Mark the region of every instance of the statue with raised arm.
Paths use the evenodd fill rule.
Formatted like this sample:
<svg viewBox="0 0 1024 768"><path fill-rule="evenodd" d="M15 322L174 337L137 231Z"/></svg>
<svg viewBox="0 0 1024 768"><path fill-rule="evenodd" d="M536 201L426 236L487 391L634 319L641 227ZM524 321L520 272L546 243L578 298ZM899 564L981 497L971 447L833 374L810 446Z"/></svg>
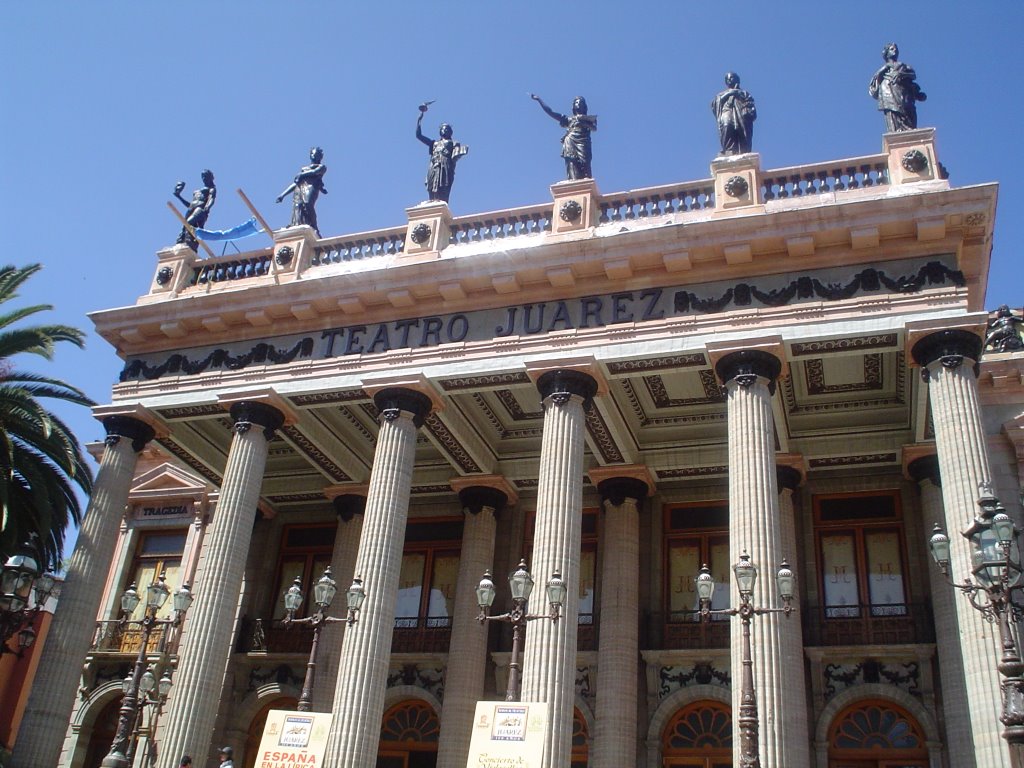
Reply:
<svg viewBox="0 0 1024 768"><path fill-rule="evenodd" d="M589 115L587 103L584 97L578 96L573 101L571 115L565 115L555 112L536 94L531 93L530 97L537 102L547 115L558 122L566 131L562 138L562 156L565 160L566 178L572 180L593 178L592 167L592 132L597 130L597 116Z"/></svg>
<svg viewBox="0 0 1024 768"><path fill-rule="evenodd" d="M720 143L720 156L744 154L752 151L753 124L757 117L754 99L750 93L740 88L740 78L735 72L728 72L725 76L726 89L719 93L711 102L711 110L715 116L718 127Z"/></svg>
<svg viewBox="0 0 1024 768"><path fill-rule="evenodd" d="M186 200L181 194L187 184L183 181L178 181L175 186L174 195L183 205L185 209L184 219L188 223L182 229L177 238L176 243L188 245L195 252L198 248L198 243L191 230L204 227L216 198L216 190L213 172L208 169L202 171L201 175L203 187L194 191L191 201Z"/></svg>
<svg viewBox="0 0 1024 768"><path fill-rule="evenodd" d="M887 132L895 132L911 130L917 128L917 116L916 101L925 101L927 97L916 81L916 73L912 67L898 60L899 50L895 43L890 42L883 49L882 55L885 63L874 75L869 84L869 94L877 101L878 109L883 112L886 123Z"/></svg>
<svg viewBox="0 0 1024 768"><path fill-rule="evenodd" d="M307 225L313 228L317 235L321 236L318 227L315 206L320 193L327 194L323 181L327 168L322 162L324 152L319 146L310 149L310 164L302 167L290 185L275 199L279 204L288 194L292 192L292 216L289 226Z"/></svg>
<svg viewBox="0 0 1024 768"><path fill-rule="evenodd" d="M454 180L457 161L469 153L469 147L453 140L452 127L447 123L441 123L439 130L439 138L432 139L424 135L421 128L423 118L431 101L420 105L415 134L417 139L427 146L430 157L425 183L429 201L441 201L448 202Z"/></svg>

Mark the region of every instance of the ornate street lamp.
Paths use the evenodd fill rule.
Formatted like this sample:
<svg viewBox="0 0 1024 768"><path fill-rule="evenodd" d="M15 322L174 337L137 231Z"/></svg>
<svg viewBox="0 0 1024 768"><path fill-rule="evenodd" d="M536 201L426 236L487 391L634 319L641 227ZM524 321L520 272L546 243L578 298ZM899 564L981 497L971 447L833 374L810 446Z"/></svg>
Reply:
<svg viewBox="0 0 1024 768"><path fill-rule="evenodd" d="M327 612L337 592L336 583L331 576L331 570L329 566L315 585L313 598L318 610L313 615L299 619L294 619L294 614L301 608L304 598L301 588L301 581L298 577L283 595L286 611L285 626L289 627L293 624L309 624L313 630L313 637L303 686L296 710L306 712L311 711L316 662L320 632L325 624L345 621L350 627L357 622L359 611L365 598L365 590L360 577L356 576L346 594L347 604L347 618L328 617Z"/></svg>
<svg viewBox="0 0 1024 768"><path fill-rule="evenodd" d="M142 601L134 583L122 594L121 605L123 613L121 625L138 624L141 628L140 645L132 675L124 680L122 703L114 739L109 752L101 764L101 768L128 768L131 764L140 703L139 695L146 669L146 659L150 636L155 627L172 625L178 627L194 599L186 583L173 594L173 617L168 619L158 619L157 614L169 597L170 591L166 584L165 574L161 573L158 580L153 582L146 590L146 604L142 620L128 620Z"/></svg>
<svg viewBox="0 0 1024 768"><path fill-rule="evenodd" d="M156 676L157 669L155 665L150 665L140 679L139 688L142 694L139 699L139 707L132 733L132 738L126 756L130 764L134 764L136 749L143 720L143 714L145 710L150 709L149 724L149 737L146 741L142 765L150 765L156 758L149 759L152 749L153 738L162 710L173 683L168 670L164 671L158 682ZM132 679L130 675L123 681L122 688L126 692Z"/></svg>
<svg viewBox="0 0 1024 768"><path fill-rule="evenodd" d="M1002 713L1000 719L1004 726L1002 735L1010 747L1014 766L1024 764L1024 663L1011 622L1017 623L1024 617L1024 609L1014 601L1014 593L1024 590L1019 544L1019 531L994 493L990 482L979 484L979 513L962 534L970 542L973 580L967 575L962 583L955 583L950 572L950 539L939 525L935 525L928 543L933 556L949 584L966 595L971 605L981 613L985 620L998 626L1001 650L997 667L1002 677Z"/></svg>
<svg viewBox="0 0 1024 768"><path fill-rule="evenodd" d="M757 569L745 551L733 567L741 604L737 608L719 609L710 609L715 586L715 581L707 565L702 566L695 580L699 601L699 613L702 621L708 621L714 614L734 616L738 615L742 623L742 648L741 700L737 720L740 732L740 768L760 768L758 737L758 711L754 685L750 633L750 625L754 616L772 613L784 613L788 618L793 609L791 603L794 595L795 575L784 559L776 575L777 590L783 602L783 608L755 607L752 602L753 589L757 576Z"/></svg>
<svg viewBox="0 0 1024 768"><path fill-rule="evenodd" d="M36 632L31 625L55 589L56 579L51 573L41 573L32 544L26 543L17 553L8 558L0 571L0 654L11 653L21 658L36 640ZM10 639L17 636L17 651L6 645ZM34 590L34 604L29 608L29 599Z"/></svg>
<svg viewBox="0 0 1024 768"><path fill-rule="evenodd" d="M519 683L521 669L519 659L522 634L527 622L539 619L548 619L554 622L558 621L568 591L559 571L555 570L546 586L550 614L532 615L526 613L526 607L534 585L534 581L527 568L524 558L508 578L513 606L510 612L496 616L490 616L489 611L495 597L496 592L490 570L486 571L476 590L480 612L477 618L479 622L494 621L503 621L511 624L513 631L513 644L509 669L509 676L506 694L506 701L518 701L520 696Z"/></svg>

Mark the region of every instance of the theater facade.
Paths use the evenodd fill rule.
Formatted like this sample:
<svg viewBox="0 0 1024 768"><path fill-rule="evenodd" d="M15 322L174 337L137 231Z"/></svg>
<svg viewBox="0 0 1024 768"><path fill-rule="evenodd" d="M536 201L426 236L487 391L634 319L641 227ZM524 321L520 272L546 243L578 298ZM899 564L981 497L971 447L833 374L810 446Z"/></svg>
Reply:
<svg viewBox="0 0 1024 768"><path fill-rule="evenodd" d="M732 566L745 554L760 572L751 597L756 607L780 609L774 575L784 559L796 574L795 611L755 615L750 640L761 765L773 768L985 768L1010 765L1002 731L997 629L945 582L926 545L936 522L951 534L951 572L961 580L972 566L963 530L976 515L983 481L1019 521L1024 437L1024 361L1015 314L995 316L984 305L998 186L954 186L944 176L932 128L884 134L881 154L771 170L754 153L716 159L708 179L609 195L590 180L558 182L546 204L455 218L443 202L418 204L396 228L323 239L302 225L274 231L271 248L202 260L185 244L159 251L150 288L134 305L94 313L95 326L125 360L120 379L96 414L106 427L99 477L15 750L17 765L97 766L112 744L123 688L141 643L138 631L118 622L121 593L164 574L171 590L190 583L195 599L183 622L152 634L146 653L155 674L172 680L168 697L144 707L131 747L134 764L173 768L186 752L205 766L228 744L237 766L268 765L256 752L267 711L297 706L313 635L307 626L285 627L283 593L299 578L309 616L312 588L328 566L339 587L331 615L345 617L345 591L358 575L367 594L354 624L329 624L318 647L312 709L334 712L325 766L465 768L476 701L505 698L513 657L510 627L477 621L477 585L486 569L498 575L494 614L512 605L504 577L524 558L536 582L529 612L548 613L544 585L557 570L568 586L559 621L531 620L523 639L521 698L548 703L544 767L741 766L742 621L721 612L701 622L694 578L705 563L716 583L713 610L740 604Z"/></svg>

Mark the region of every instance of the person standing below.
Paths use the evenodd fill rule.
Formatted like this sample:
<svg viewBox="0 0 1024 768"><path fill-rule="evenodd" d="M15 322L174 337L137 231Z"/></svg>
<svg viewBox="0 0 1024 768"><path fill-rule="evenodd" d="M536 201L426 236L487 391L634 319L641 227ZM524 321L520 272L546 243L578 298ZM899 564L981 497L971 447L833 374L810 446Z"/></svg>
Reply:
<svg viewBox="0 0 1024 768"><path fill-rule="evenodd" d="M711 102L711 109L716 118L720 141L720 156L744 154L752 151L753 124L757 116L753 97L750 93L739 88L740 78L735 72L728 72L725 76L726 89L718 94Z"/></svg>
<svg viewBox="0 0 1024 768"><path fill-rule="evenodd" d="M220 763L219 768L233 768L233 749L229 746L225 746L218 751Z"/></svg>
<svg viewBox="0 0 1024 768"><path fill-rule="evenodd" d="M546 114L559 123L566 131L562 139L562 156L565 160L567 180L592 179L592 132L597 130L597 116L589 116L587 103L584 97L579 96L574 99L572 106L572 114L567 116L554 111L536 94L531 93L530 97L537 102Z"/></svg>
<svg viewBox="0 0 1024 768"><path fill-rule="evenodd" d="M192 765L192 758L188 755L183 755L179 763L179 768L190 768Z"/></svg>
<svg viewBox="0 0 1024 768"><path fill-rule="evenodd" d="M899 49L895 43L890 42L883 49L883 58L886 62L874 75L869 84L869 94L878 102L878 109L884 113L888 133L917 129L917 118L916 101L926 101L927 96L916 81L916 72L911 66L898 61Z"/></svg>
<svg viewBox="0 0 1024 768"><path fill-rule="evenodd" d="M318 227L315 206L320 193L327 194L323 181L327 168L322 162L324 151L319 147L313 147L310 151L311 164L301 168L291 184L275 199L279 204L290 191L293 195L293 205L290 226L308 225L316 232L317 236L321 236Z"/></svg>

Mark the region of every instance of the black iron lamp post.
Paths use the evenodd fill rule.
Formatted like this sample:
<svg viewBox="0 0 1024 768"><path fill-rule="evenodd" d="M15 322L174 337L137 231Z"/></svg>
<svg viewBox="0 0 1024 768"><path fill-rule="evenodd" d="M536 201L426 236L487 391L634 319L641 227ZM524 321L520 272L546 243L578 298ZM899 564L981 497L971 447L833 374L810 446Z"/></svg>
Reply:
<svg viewBox="0 0 1024 768"><path fill-rule="evenodd" d="M754 616L772 613L784 613L788 618L793 609L791 603L794 595L795 575L784 559L776 575L778 593L783 602L783 608L755 607L752 602L753 589L757 576L757 568L751 561L748 554L744 552L733 567L741 603L737 608L719 609L710 609L715 586L715 581L707 565L702 566L695 581L699 599L699 613L702 621L708 621L714 614L734 616L739 616L742 623L742 646L741 701L737 720L740 733L740 768L760 768L758 737L758 709L754 686L750 631L750 625Z"/></svg>
<svg viewBox="0 0 1024 768"><path fill-rule="evenodd" d="M134 763L135 752L143 720L143 714L146 709L150 709L149 726L150 737L147 741L142 765L151 765L156 756L153 747L153 739L162 709L172 686L172 681L166 669L161 677L157 682L155 665L150 665L139 681L139 689L141 693L138 710L130 744L126 756L130 764ZM126 694L133 678L128 675L123 682L122 689Z"/></svg>
<svg viewBox="0 0 1024 768"><path fill-rule="evenodd" d="M566 585L558 570L554 571L546 586L548 600L550 607L550 614L532 615L526 613L526 608L534 583L523 558L517 568L508 577L513 606L510 612L496 616L490 616L489 611L496 593L490 570L486 571L476 590L480 612L477 618L479 622L494 621L503 621L511 624L513 631L513 642L506 695L506 701L519 701L520 674L521 670L519 660L522 632L528 622L539 619L548 619L555 623L559 620L567 592Z"/></svg>
<svg viewBox="0 0 1024 768"><path fill-rule="evenodd" d="M970 603L985 619L998 627L1001 649L997 667L1002 677L1002 712L1000 719L1004 726L1002 736L1009 745L1013 766L1024 766L1024 667L1014 625L1024 617L1024 609L1014 601L1015 593L1024 590L1019 543L1020 532L994 494L991 484L979 484L979 512L972 523L961 534L970 541L973 579L967 575L962 583L955 583L950 572L950 539L937 523L928 542L933 556L949 584L966 595Z"/></svg>
<svg viewBox="0 0 1024 768"><path fill-rule="evenodd" d="M317 608L316 612L310 616L299 619L294 618L294 613L301 608L304 597L301 590L301 580L296 578L283 597L287 613L283 623L289 628L292 624L309 624L314 632L303 686L297 706L297 711L307 712L311 711L316 662L320 632L325 624L345 621L350 627L358 621L357 616L365 597L365 591L360 577L356 576L346 594L347 602L347 618L328 617L327 612L337 592L336 583L331 576L331 571L329 566L315 585L313 598Z"/></svg>
<svg viewBox="0 0 1024 768"><path fill-rule="evenodd" d="M128 768L131 764L131 755L134 750L134 741L140 704L139 693L146 670L146 658L151 632L158 626L179 626L193 599L187 583L174 592L173 600L174 616L168 619L158 619L157 614L169 598L170 592L164 573L146 589L146 604L142 620L131 620L127 619L135 610L142 600L133 583L122 596L121 603L123 614L122 625L137 624L141 627L140 646L132 674L123 684L124 692L114 739L109 752L101 764L101 768Z"/></svg>
<svg viewBox="0 0 1024 768"><path fill-rule="evenodd" d="M36 640L36 633L32 625L35 619L55 589L56 579L51 573L42 573L31 546L27 543L18 552L7 559L0 572L0 655L11 653L21 658ZM8 640L17 636L17 651L8 646ZM34 589L34 605L29 608L29 599Z"/></svg>

